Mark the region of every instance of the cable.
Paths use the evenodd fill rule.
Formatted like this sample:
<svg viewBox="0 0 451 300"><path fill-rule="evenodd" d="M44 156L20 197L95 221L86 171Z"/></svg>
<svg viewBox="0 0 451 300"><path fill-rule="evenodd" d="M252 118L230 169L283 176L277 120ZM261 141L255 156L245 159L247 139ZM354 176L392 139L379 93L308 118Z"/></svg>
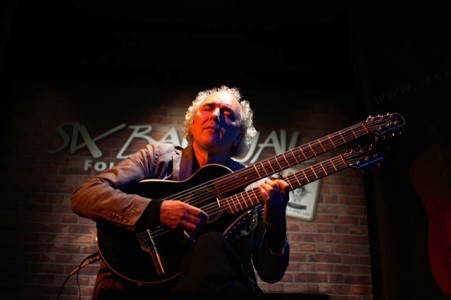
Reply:
<svg viewBox="0 0 451 300"><path fill-rule="evenodd" d="M64 288L69 278L75 274L77 274L77 284L79 292L79 298L81 297L80 292L80 288L78 280L79 271L84 267L101 259L101 257L99 251L89 255L81 261L81 262L76 268L71 271L65 279L61 286L56 299L57 300L59 299Z"/></svg>

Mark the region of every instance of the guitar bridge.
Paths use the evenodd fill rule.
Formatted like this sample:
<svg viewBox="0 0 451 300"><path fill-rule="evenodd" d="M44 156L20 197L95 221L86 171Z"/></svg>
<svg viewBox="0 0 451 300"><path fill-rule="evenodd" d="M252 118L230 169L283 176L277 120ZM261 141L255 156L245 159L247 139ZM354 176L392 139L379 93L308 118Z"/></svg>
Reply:
<svg viewBox="0 0 451 300"><path fill-rule="evenodd" d="M155 272L156 270L157 275L162 275L166 273L160 256L158 252L158 250L153 239L151 231L147 229L141 233L137 233L137 239L140 245L141 249L145 252L149 253L150 256L155 267Z"/></svg>

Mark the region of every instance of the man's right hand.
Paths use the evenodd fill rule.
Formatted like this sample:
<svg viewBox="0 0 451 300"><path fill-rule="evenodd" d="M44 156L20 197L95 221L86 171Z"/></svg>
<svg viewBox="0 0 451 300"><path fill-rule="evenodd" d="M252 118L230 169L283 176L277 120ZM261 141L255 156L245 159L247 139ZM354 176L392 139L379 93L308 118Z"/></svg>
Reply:
<svg viewBox="0 0 451 300"><path fill-rule="evenodd" d="M196 207L181 201L177 200L164 200L161 205L160 210L160 224L168 228L173 230L180 229L185 230L191 233L196 232L200 225L204 223L208 219L208 215L203 211Z"/></svg>

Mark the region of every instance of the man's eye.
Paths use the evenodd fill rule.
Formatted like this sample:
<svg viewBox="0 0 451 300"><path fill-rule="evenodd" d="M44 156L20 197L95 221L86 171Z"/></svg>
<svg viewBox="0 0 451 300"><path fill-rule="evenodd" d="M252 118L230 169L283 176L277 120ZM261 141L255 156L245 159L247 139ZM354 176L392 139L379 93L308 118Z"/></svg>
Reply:
<svg viewBox="0 0 451 300"><path fill-rule="evenodd" d="M232 121L235 121L236 120L236 116L234 112L230 111L225 111L224 114L225 117Z"/></svg>
<svg viewBox="0 0 451 300"><path fill-rule="evenodd" d="M212 111L213 109L213 107L208 105L206 105L202 107L202 110L205 111Z"/></svg>
<svg viewBox="0 0 451 300"><path fill-rule="evenodd" d="M233 111L229 109L224 109L223 112L223 114L229 116L233 116L235 115L234 111Z"/></svg>

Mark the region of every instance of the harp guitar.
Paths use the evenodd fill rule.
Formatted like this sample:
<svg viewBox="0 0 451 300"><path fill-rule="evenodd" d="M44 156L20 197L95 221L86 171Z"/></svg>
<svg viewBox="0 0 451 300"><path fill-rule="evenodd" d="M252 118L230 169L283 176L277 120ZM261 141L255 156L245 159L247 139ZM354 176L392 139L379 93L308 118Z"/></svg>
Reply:
<svg viewBox="0 0 451 300"><path fill-rule="evenodd" d="M232 239L236 230L240 227L252 208L262 202L256 188L244 191L245 186L272 175L364 136L371 134L384 137L393 136L405 123L404 117L396 113L388 113L384 115L369 116L366 120L300 146L278 155L253 164L234 172L220 165L210 165L200 169L185 181L178 181L147 179L141 181L126 192L153 198L180 200L200 208L209 214L209 218L201 231L214 230L223 233L226 238ZM190 237L178 231L172 231L160 226L130 233L103 223L97 223L97 241L101 257L114 273L127 280L142 285L160 284L176 278L181 273L179 269L183 255L195 237ZM285 178L292 190L349 167L362 167L380 158L373 156L369 148L361 148L352 150L299 171Z"/></svg>

